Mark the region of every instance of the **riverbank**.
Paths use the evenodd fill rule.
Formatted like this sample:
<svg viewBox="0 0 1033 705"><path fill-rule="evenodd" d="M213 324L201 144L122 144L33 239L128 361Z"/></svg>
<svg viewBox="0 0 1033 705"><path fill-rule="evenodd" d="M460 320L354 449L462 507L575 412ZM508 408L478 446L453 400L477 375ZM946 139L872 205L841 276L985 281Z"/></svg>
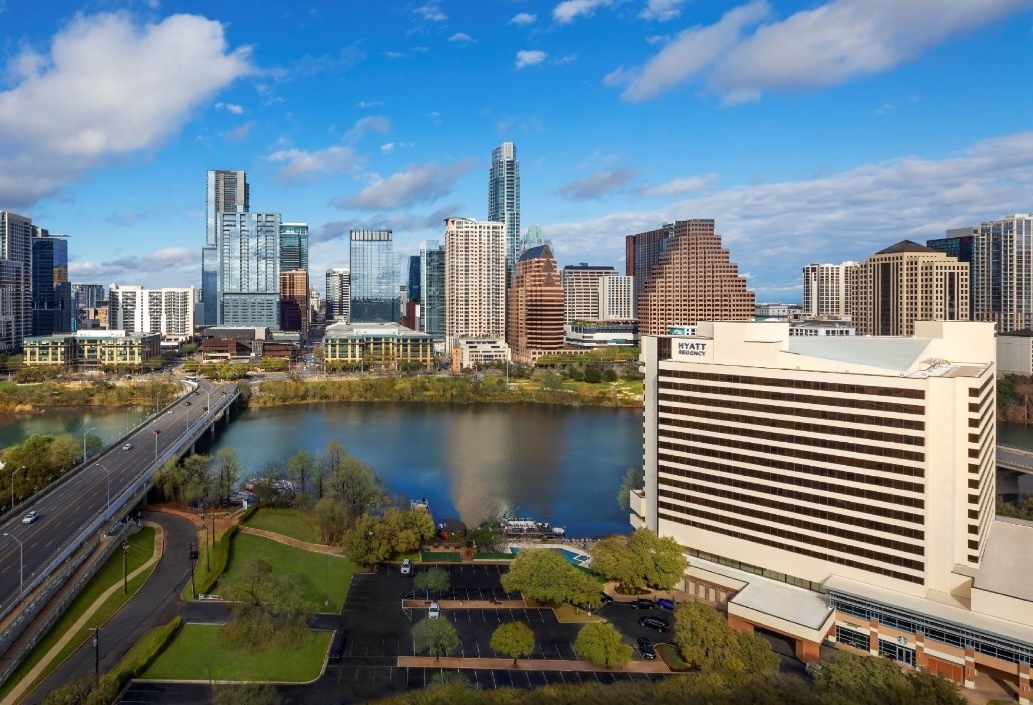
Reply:
<svg viewBox="0 0 1033 705"><path fill-rule="evenodd" d="M181 392L179 382L153 381L130 383L101 380L81 382L63 382L51 381L35 384L19 384L8 382L0 382L0 413L33 413L56 407L102 407L119 409L140 406L153 408L161 401L168 403Z"/></svg>

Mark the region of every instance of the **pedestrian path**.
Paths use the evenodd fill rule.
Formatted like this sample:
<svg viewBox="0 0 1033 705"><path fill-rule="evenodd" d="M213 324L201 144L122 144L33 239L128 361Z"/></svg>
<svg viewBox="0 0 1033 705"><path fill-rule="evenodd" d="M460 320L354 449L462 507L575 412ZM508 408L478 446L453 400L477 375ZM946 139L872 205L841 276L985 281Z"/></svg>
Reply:
<svg viewBox="0 0 1033 705"><path fill-rule="evenodd" d="M29 691L30 687L44 672L79 631L88 625L93 617L109 598L122 588L123 582L119 580L108 588L86 611L75 624L71 626L52 648L12 690L0 705L9 705L17 702ZM164 531L162 527L146 520L145 525L155 528L155 542L152 557L138 568L128 574L126 580L131 581L157 563L164 551Z"/></svg>
<svg viewBox="0 0 1033 705"><path fill-rule="evenodd" d="M670 669L659 659L648 661L632 661L620 669L608 669L597 666L587 661L571 660L521 659L515 668L512 659L504 658L472 658L416 656L398 656L397 667L459 669L506 670L550 671L607 672L615 671L633 673L670 673Z"/></svg>
<svg viewBox="0 0 1033 705"><path fill-rule="evenodd" d="M344 558L339 549L335 547L306 542L277 533L251 527L244 525L239 525L239 532L253 535L272 540L282 544L297 548L329 555Z"/></svg>

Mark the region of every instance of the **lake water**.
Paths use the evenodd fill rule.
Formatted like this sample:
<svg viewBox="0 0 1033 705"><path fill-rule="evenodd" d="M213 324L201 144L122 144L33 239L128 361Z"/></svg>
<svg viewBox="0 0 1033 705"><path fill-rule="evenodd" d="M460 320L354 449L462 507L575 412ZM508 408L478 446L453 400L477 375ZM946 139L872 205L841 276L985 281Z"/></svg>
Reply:
<svg viewBox="0 0 1033 705"><path fill-rule="evenodd" d="M640 410L526 405L361 404L340 403L247 410L219 434L208 454L226 445L235 448L248 475L259 474L270 460L283 461L301 447L314 454L335 440L351 454L373 468L390 492L413 499L426 498L436 520L457 516L471 526L496 513L530 517L566 528L570 537L592 536L630 532L627 513L619 508L615 496L628 466L642 464L642 414ZM36 415L0 416L0 447L15 444L36 433L69 433L80 436L88 427L110 444L146 415L141 411L54 410Z"/></svg>

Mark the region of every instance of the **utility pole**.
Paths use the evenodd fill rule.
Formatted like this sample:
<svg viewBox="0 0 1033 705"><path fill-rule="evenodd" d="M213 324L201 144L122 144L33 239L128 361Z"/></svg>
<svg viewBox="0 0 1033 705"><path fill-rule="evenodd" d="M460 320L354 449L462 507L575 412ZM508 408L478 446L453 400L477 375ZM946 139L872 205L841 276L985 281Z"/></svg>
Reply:
<svg viewBox="0 0 1033 705"><path fill-rule="evenodd" d="M95 650L95 685L99 687L99 641L100 627L99 626L89 629L94 632L93 643Z"/></svg>
<svg viewBox="0 0 1033 705"><path fill-rule="evenodd" d="M129 547L128 541L124 541L123 546L123 593L127 595L127 558Z"/></svg>
<svg viewBox="0 0 1033 705"><path fill-rule="evenodd" d="M198 556L198 552L193 542L190 542L189 547L189 552L188 557L191 564L191 568L190 572L191 576L191 583L193 599L197 600L197 594L194 579L194 574L196 562Z"/></svg>

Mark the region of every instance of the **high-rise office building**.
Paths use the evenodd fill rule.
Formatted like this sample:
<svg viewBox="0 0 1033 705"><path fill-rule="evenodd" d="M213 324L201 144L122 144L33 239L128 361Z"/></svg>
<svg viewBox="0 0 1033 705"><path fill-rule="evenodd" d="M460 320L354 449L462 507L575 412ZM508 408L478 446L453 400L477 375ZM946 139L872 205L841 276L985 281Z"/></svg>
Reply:
<svg viewBox="0 0 1033 705"><path fill-rule="evenodd" d="M634 288L633 277L614 275L601 277L598 282L599 320L630 320L635 318L634 307Z"/></svg>
<svg viewBox="0 0 1033 705"><path fill-rule="evenodd" d="M422 284L421 267L421 255L412 255L408 257L406 285L407 300L419 302L421 298L421 288Z"/></svg>
<svg viewBox="0 0 1033 705"><path fill-rule="evenodd" d="M488 201L488 221L504 223L506 244L506 286L511 284L516 262L520 256L521 235L520 230L520 176L515 144L511 142L504 142L493 150L489 178Z"/></svg>
<svg viewBox="0 0 1033 705"><path fill-rule="evenodd" d="M393 234L391 230L351 230L350 235L350 283L351 301L348 322L373 322L398 323L400 316L398 289L400 280L398 260L393 250Z"/></svg>
<svg viewBox="0 0 1033 705"><path fill-rule="evenodd" d="M981 223L973 245L971 276L973 320L994 321L1001 333L1033 327L1033 214L1009 214L997 220ZM956 231L948 231L949 236Z"/></svg>
<svg viewBox="0 0 1033 705"><path fill-rule="evenodd" d="M626 236L625 275L633 277L634 287L634 303L637 309L639 296L644 285L651 275L654 266L659 263L661 254L666 251L668 242L674 232L675 223L664 223L660 229ZM703 221L695 221L703 231L713 234L713 221L708 219Z"/></svg>
<svg viewBox="0 0 1033 705"><path fill-rule="evenodd" d="M105 292L104 285L100 284L78 283L73 283L71 286L73 299L76 309L81 310L97 307L101 301L105 300Z"/></svg>
<svg viewBox="0 0 1033 705"><path fill-rule="evenodd" d="M692 325L700 321L750 320L754 317L755 295L746 288L746 280L739 275L737 265L730 260L729 251L722 247L720 236L715 234L713 220L676 221L635 302L641 334L666 334L672 326ZM639 244L629 235L629 251L635 250ZM635 262L633 269L639 269Z"/></svg>
<svg viewBox="0 0 1033 705"><path fill-rule="evenodd" d="M1033 527L995 516L995 344L992 324L919 321L912 337L792 337L788 323L755 322L698 323L696 335L648 337L641 342L645 376L644 489L631 492L631 522L677 540L693 566L684 584L688 595L724 605L731 625L748 631L760 626L793 639L799 658L815 662L822 642L831 639L972 685L977 669L989 669L1018 685L1029 678L1029 646L1033 632L1033 595L1015 557L1033 542Z"/></svg>
<svg viewBox="0 0 1033 705"><path fill-rule="evenodd" d="M32 299L33 313L32 330L34 336L47 336L56 333L72 332L74 318L71 285L68 279L68 248L66 235L51 235L47 230L34 226L32 241Z"/></svg>
<svg viewBox="0 0 1033 705"><path fill-rule="evenodd" d="M309 281L307 269L280 271L280 323L282 331L300 331L303 342L307 337L309 318Z"/></svg>
<svg viewBox="0 0 1033 705"><path fill-rule="evenodd" d="M325 317L327 324L338 322L350 322L350 270L346 268L332 268L326 271L325 286L325 302L326 306Z"/></svg>
<svg viewBox="0 0 1033 705"><path fill-rule="evenodd" d="M562 271L562 283L564 294L564 322L569 325L575 321L595 321L600 319L599 298L599 281L604 277L616 275L615 267L582 263L576 265L565 265Z"/></svg>
<svg viewBox="0 0 1033 705"><path fill-rule="evenodd" d="M482 222L467 218L448 218L445 223L445 333L448 350L455 348L460 337L478 337L504 340L506 333L506 277L507 231L503 222Z"/></svg>
<svg viewBox="0 0 1033 705"><path fill-rule="evenodd" d="M119 285L112 283L109 288L107 325L111 329L133 333L160 334L167 339L186 339L193 336L196 292L193 287L177 288L147 289L139 285Z"/></svg>
<svg viewBox="0 0 1033 705"><path fill-rule="evenodd" d="M420 289L421 331L440 339L445 335L445 248L436 241L423 241L420 246Z"/></svg>
<svg viewBox="0 0 1033 705"><path fill-rule="evenodd" d="M307 224L301 223L280 223L280 272L301 270L308 271L309 265L309 229Z"/></svg>
<svg viewBox="0 0 1033 705"><path fill-rule="evenodd" d="M970 321L969 299L970 295L969 265L919 244L909 241L902 241L873 255L863 262L847 269L851 316L858 335L908 336L913 334L915 322L924 320L957 321Z"/></svg>
<svg viewBox="0 0 1033 705"><path fill-rule="evenodd" d="M847 280L847 269L857 264L854 262L847 262L840 264L826 264L812 263L803 267L802 309L804 314L812 317L831 316L848 316L851 310Z"/></svg>
<svg viewBox="0 0 1033 705"><path fill-rule="evenodd" d="M217 325L234 326L280 328L279 311L279 247L280 213L220 213L218 217L219 228L216 247L219 256L217 285L218 311Z"/></svg>
<svg viewBox="0 0 1033 705"><path fill-rule="evenodd" d="M204 325L217 325L219 317L219 306L218 295L220 262L222 257L218 250L219 215L223 213L243 213L250 210L249 197L249 188L244 171L222 170L208 170L206 182L206 238L202 253L202 284L201 288L202 310L201 319Z"/></svg>
<svg viewBox="0 0 1033 705"><path fill-rule="evenodd" d="M23 339L31 334L32 316L32 238L33 228L31 219L10 212L0 211L0 352L12 352L21 348Z"/></svg>
<svg viewBox="0 0 1033 705"><path fill-rule="evenodd" d="M948 229L944 238L926 240L926 246L934 250L955 258L961 262L972 264L974 260L975 245L980 233L980 228L965 227L961 228ZM973 280L974 284L974 273L972 273Z"/></svg>
<svg viewBox="0 0 1033 705"><path fill-rule="evenodd" d="M518 260L512 284L507 291L506 339L517 361L531 363L542 354L562 349L564 342L564 289L556 260L548 244L541 244L527 249Z"/></svg>

